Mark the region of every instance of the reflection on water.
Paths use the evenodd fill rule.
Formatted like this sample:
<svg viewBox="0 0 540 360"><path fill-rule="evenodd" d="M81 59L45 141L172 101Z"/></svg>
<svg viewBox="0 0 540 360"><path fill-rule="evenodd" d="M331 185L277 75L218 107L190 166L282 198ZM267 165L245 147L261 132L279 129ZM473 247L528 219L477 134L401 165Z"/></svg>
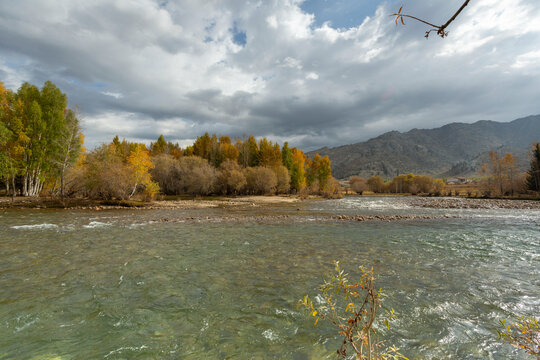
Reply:
<svg viewBox="0 0 540 360"><path fill-rule="evenodd" d="M278 213L299 213L297 221L283 223L155 222L162 217L173 218L193 214L200 217L226 216L231 210L213 209L190 211L159 210L90 212L84 211L5 211L0 214L0 359L130 359L134 358L241 359L251 358L332 359L338 342L333 329L321 324L316 327L296 309L296 301L306 293L314 294L325 272L331 271L333 259L343 259L353 275L358 275L357 264L374 265L379 285L387 291L386 305L394 308L401 314L386 337L401 348L403 353L415 359L527 359L511 346L499 344L495 333L499 319L520 315L540 314L540 212L531 210L445 210L416 208L399 198L346 198L341 200L309 202L299 211L295 208L279 208L271 211ZM353 214L451 214L461 218L392 222L356 222L322 223L301 220L315 217L318 213Z"/></svg>

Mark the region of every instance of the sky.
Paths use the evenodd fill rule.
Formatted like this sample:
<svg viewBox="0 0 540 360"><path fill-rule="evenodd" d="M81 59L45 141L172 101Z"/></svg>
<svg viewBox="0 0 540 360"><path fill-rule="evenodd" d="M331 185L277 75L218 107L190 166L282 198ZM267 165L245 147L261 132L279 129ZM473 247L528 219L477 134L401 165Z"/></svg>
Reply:
<svg viewBox="0 0 540 360"><path fill-rule="evenodd" d="M87 148L109 141L116 135L129 140L148 143L163 134L167 140L186 146L205 131L236 137L250 134L309 150L363 141L391 130L406 131L415 128L435 128L451 122L474 122L478 120L509 121L540 112L540 2L536 0L473 0L449 28L449 37L442 39L434 35L425 40L426 26L413 21L397 26L390 15L403 6L402 11L441 25L458 9L463 1L431 0L376 1L371 0L92 0L1 0L0 5L0 81L15 91L24 81L40 86L50 79L68 96L70 106L79 108Z"/></svg>

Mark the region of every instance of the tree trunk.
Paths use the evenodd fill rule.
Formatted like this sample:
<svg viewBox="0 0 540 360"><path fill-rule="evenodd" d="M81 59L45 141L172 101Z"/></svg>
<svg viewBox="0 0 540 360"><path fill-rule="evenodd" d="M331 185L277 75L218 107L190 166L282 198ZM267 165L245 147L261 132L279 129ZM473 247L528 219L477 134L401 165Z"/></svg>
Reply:
<svg viewBox="0 0 540 360"><path fill-rule="evenodd" d="M28 196L28 174L26 171L25 174L23 178L23 184L22 195L24 196Z"/></svg>
<svg viewBox="0 0 540 360"><path fill-rule="evenodd" d="M15 176L12 176L12 200L13 202L16 195L15 178Z"/></svg>
<svg viewBox="0 0 540 360"><path fill-rule="evenodd" d="M137 182L134 186L134 187L131 193L128 198L129 200L135 193L138 185Z"/></svg>

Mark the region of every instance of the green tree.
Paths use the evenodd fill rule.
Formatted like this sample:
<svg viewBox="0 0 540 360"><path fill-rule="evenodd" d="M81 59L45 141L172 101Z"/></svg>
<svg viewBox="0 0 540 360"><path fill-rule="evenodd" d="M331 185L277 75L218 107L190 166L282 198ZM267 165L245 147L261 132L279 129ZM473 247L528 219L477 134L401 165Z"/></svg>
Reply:
<svg viewBox="0 0 540 360"><path fill-rule="evenodd" d="M239 148L239 156L238 158L239 162L244 168L248 167L259 166L259 147L256 140L255 140L254 136L250 135L249 137L244 139L244 141L238 144Z"/></svg>
<svg viewBox="0 0 540 360"><path fill-rule="evenodd" d="M56 154L56 161L60 174L60 187L61 197L65 198L65 176L66 170L76 162L81 153L84 140L81 130L78 117L74 110L70 109L66 111L65 119L65 123L58 139L59 141L59 148Z"/></svg>
<svg viewBox="0 0 540 360"><path fill-rule="evenodd" d="M160 154L165 153L167 149L167 143L164 138L163 135L160 135L157 140L156 142L152 142L150 146L152 156L156 156Z"/></svg>
<svg viewBox="0 0 540 360"><path fill-rule="evenodd" d="M530 167L527 173L527 186L529 190L536 191L540 196L540 143L534 143L532 149L531 156Z"/></svg>
<svg viewBox="0 0 540 360"><path fill-rule="evenodd" d="M312 159L308 159L306 163L306 177L308 186L317 186L319 192L326 191L330 179L332 175L330 158L328 156L322 157L317 153Z"/></svg>
<svg viewBox="0 0 540 360"><path fill-rule="evenodd" d="M292 152L288 145L288 142L285 142L281 150L282 156L282 164L286 167L289 172L292 170L293 164L293 159Z"/></svg>
<svg viewBox="0 0 540 360"><path fill-rule="evenodd" d="M12 136L12 132L0 121L0 179L7 182L10 174L10 166L11 160L9 156L7 151L7 147L8 143Z"/></svg>
<svg viewBox="0 0 540 360"><path fill-rule="evenodd" d="M203 136L197 137L197 138L193 145L193 155L198 156L204 159L208 160L210 159L211 145L211 138L208 132L206 132Z"/></svg>

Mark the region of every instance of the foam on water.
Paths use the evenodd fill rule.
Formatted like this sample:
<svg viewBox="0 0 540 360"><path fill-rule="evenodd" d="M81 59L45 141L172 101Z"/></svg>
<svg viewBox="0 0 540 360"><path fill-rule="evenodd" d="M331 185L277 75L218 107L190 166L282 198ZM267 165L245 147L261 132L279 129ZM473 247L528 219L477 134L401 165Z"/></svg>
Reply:
<svg viewBox="0 0 540 360"><path fill-rule="evenodd" d="M11 227L12 229L23 230L30 230L49 229L58 228L58 225L54 224L46 223L42 224L26 225L12 226Z"/></svg>
<svg viewBox="0 0 540 360"><path fill-rule="evenodd" d="M93 228L98 228L110 226L113 224L110 222L104 222L96 221L92 221L87 225L83 225L84 228L92 229Z"/></svg>

